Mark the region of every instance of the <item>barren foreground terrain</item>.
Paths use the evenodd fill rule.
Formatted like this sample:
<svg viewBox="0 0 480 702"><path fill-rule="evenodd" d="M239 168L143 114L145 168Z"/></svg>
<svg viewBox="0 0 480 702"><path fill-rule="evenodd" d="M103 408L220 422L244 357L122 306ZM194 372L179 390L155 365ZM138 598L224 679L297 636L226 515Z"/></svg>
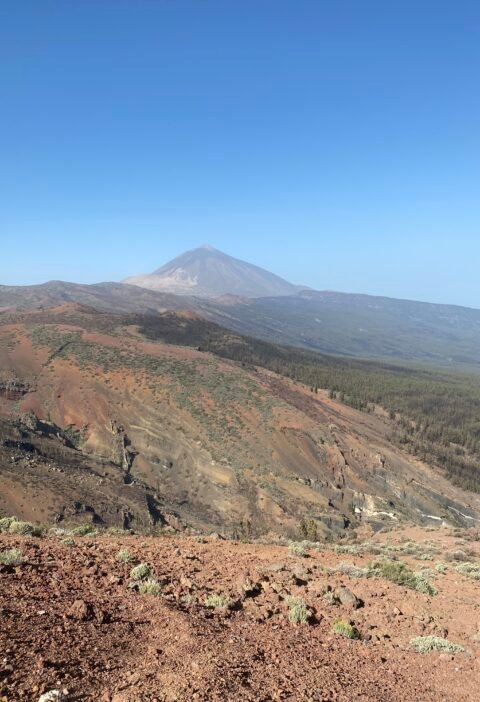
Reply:
<svg viewBox="0 0 480 702"><path fill-rule="evenodd" d="M284 546L224 541L215 535L207 537L179 536L150 537L118 534L68 535L59 532L37 537L3 533L0 540L0 646L0 701L37 700L51 690L59 693L42 699L93 700L107 702L128 702L309 700L317 702L356 700L462 702L478 700L480 651L479 578L480 541L472 530L406 528L393 532L384 532L339 546L307 544ZM421 653L415 647L444 649Z"/></svg>

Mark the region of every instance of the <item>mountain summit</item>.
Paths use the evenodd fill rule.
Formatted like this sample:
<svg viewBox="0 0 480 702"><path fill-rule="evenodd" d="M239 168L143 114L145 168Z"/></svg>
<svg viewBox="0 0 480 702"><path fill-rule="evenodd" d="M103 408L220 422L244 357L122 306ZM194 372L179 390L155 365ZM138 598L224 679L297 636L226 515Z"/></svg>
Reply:
<svg viewBox="0 0 480 702"><path fill-rule="evenodd" d="M198 248L184 253L150 274L140 275L127 278L122 282L154 290L182 295L193 295L207 297L216 297L229 294L252 298L295 295L304 288L293 284L261 268L230 256L206 244Z"/></svg>

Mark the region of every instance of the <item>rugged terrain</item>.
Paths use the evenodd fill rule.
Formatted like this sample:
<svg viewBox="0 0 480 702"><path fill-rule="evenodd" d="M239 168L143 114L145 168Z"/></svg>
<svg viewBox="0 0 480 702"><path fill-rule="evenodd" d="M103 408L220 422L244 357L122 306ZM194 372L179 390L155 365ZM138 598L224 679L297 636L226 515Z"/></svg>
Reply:
<svg viewBox="0 0 480 702"><path fill-rule="evenodd" d="M448 368L464 368L478 372L480 361L480 311L463 307L342 293L299 290L289 283L282 289L258 283L256 275L246 275L244 282L239 282L231 270L222 277L222 266L218 263L211 272L219 275L215 291L204 297L196 284L181 288L166 283L159 289L131 284L111 282L87 285L56 281L30 286L0 286L0 310L46 308L70 302L91 306L98 310L119 313L154 314L188 309L204 318L234 331L266 340L346 357L426 364ZM237 292L243 284L243 293Z"/></svg>
<svg viewBox="0 0 480 702"><path fill-rule="evenodd" d="M298 534L304 522L312 519L320 537L368 522L376 527L401 522L475 524L480 517L480 497L451 485L440 470L410 456L390 442L391 421L380 407L369 413L360 412L306 386L257 366L224 359L199 349L147 338L152 329L144 318L107 314L69 303L54 309L4 313L0 330L0 469L3 489L0 494L0 510L39 522L71 523L87 517L96 523L147 530L158 527L215 529L227 534ZM165 316L169 339L181 338L199 322L191 312ZM241 337L231 337L236 346L247 343Z"/></svg>
<svg viewBox="0 0 480 702"><path fill-rule="evenodd" d="M313 347L308 337L295 338L297 327L311 333L301 310L314 315L323 302L339 306L347 346L358 336L348 306L317 293L255 299L185 297L119 284L88 286L52 282L44 286L0 291L0 702L70 700L117 702L307 701L474 702L479 674L480 498L478 476L480 398L477 376L341 358L271 343L278 338ZM425 331L426 349L450 326L449 344L463 328L465 344L474 343L476 320L467 312L435 309L432 325L412 307L391 348L399 353L412 324ZM385 338L400 313L394 305L374 311L376 339ZM421 331L410 339L414 357L421 345ZM250 329L270 342L244 336L236 330ZM333 310L327 338L337 338Z"/></svg>
<svg viewBox="0 0 480 702"><path fill-rule="evenodd" d="M472 702L478 698L480 643L478 609L480 558L478 532L456 530L406 528L335 547L315 544L285 546L230 542L211 537L66 536L60 532L39 538L0 534L0 560L7 562L13 551L16 564L0 565L0 698L3 702L38 701L42 694L56 690L63 696L47 698L104 702L203 702L238 701L347 702L363 700L383 702ZM419 573L420 591L404 582L391 582L399 568L401 573ZM148 581L145 567L132 571L141 562L150 570Z"/></svg>

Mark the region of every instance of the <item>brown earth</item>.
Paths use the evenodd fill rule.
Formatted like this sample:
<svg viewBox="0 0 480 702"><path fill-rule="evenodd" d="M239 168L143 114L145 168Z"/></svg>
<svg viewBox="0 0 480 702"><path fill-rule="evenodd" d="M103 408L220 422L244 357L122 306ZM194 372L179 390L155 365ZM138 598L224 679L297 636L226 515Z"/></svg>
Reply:
<svg viewBox="0 0 480 702"><path fill-rule="evenodd" d="M406 454L389 442L390 424L382 411L370 414L357 411L273 373L244 366L189 347L145 340L124 317L101 313L79 305L65 304L55 309L1 315L0 324L0 512L46 523L91 519L97 523L146 530L158 525L220 531L226 535L275 533L296 536L302 519L314 520L319 536L368 523L376 527L404 522L474 524L480 519L480 496L453 487L438 470ZM178 325L188 325L189 315L178 314Z"/></svg>
<svg viewBox="0 0 480 702"><path fill-rule="evenodd" d="M472 702L479 697L480 647L478 600L480 583L457 572L454 558L460 553L477 562L480 557L479 541L466 541L473 532L411 528L375 535L367 546L372 552L386 546L408 551L414 541L415 556L395 552L416 571L426 564L432 572L435 564L423 559L429 554L446 564L446 573L428 573L439 594L429 596L376 577L358 579L333 571L344 562L363 567L376 558L372 555L339 554L331 550L309 550L308 557L291 556L286 547L183 537L104 536L75 538L75 545L64 545L62 535L43 538L0 536L0 549L21 548L27 563L11 568L0 566L0 698L2 702L37 701L42 693L53 689L67 690L66 699L110 702L253 701L281 700L326 702L360 700L442 702ZM464 654L416 653L409 644L412 637L434 634L464 647ZM147 562L160 586L160 596L139 594L128 575L133 563ZM302 597L311 612L310 624L294 625L288 619L288 596ZM339 619L352 622L359 630L360 640L348 640L332 632L332 624ZM204 602L210 594L227 595L233 607L209 609ZM119 549L128 549L135 561L121 564L116 557Z"/></svg>

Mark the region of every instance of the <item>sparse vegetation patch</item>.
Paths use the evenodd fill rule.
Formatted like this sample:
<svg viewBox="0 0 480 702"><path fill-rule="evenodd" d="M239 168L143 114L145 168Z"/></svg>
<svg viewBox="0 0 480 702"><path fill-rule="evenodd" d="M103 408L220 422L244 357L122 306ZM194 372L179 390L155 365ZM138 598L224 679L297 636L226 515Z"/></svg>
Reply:
<svg viewBox="0 0 480 702"><path fill-rule="evenodd" d="M360 635L356 627L347 622L343 620L338 620L334 622L332 629L333 632L346 638L354 640L359 639Z"/></svg>
<svg viewBox="0 0 480 702"><path fill-rule="evenodd" d="M42 532L42 529L28 522L27 522L14 519L10 522L8 531L13 534L35 536L41 536Z"/></svg>
<svg viewBox="0 0 480 702"><path fill-rule="evenodd" d="M146 563L140 563L140 564L132 568L130 572L130 578L136 581L141 580L146 578L151 575L151 570L150 566Z"/></svg>
<svg viewBox="0 0 480 702"><path fill-rule="evenodd" d="M134 560L134 559L131 553L128 549L123 549L119 550L116 556L116 560L122 563L128 563Z"/></svg>
<svg viewBox="0 0 480 702"><path fill-rule="evenodd" d="M436 589L427 581L423 575L412 571L404 562L400 561L385 560L381 560L369 565L370 576L382 577L394 583L423 593L429 595L436 595Z"/></svg>
<svg viewBox="0 0 480 702"><path fill-rule="evenodd" d="M307 554L307 548L305 542L290 542L289 547L289 553L294 556L305 557Z"/></svg>
<svg viewBox="0 0 480 702"><path fill-rule="evenodd" d="M230 600L228 596L224 594L210 594L205 600L205 605L210 608L225 608L230 606Z"/></svg>
<svg viewBox="0 0 480 702"><path fill-rule="evenodd" d="M5 533L9 531L9 528L12 522L16 521L14 517L3 517L1 518L0 519L0 533Z"/></svg>
<svg viewBox="0 0 480 702"><path fill-rule="evenodd" d="M71 530L71 533L76 536L96 535L97 531L94 525L90 524L84 524L76 527Z"/></svg>
<svg viewBox="0 0 480 702"><path fill-rule="evenodd" d="M290 622L296 625L302 624L307 624L310 618L310 614L307 607L305 603L301 598L295 597L290 597L287 599L288 611L288 617Z"/></svg>
<svg viewBox="0 0 480 702"><path fill-rule="evenodd" d="M462 646L452 643L446 639L435 636L420 636L411 639L410 644L413 649L419 653L424 654L428 653L432 651L437 651L455 654L456 653L464 652L465 650Z"/></svg>
<svg viewBox="0 0 480 702"><path fill-rule="evenodd" d="M343 574L349 577L356 578L366 578L370 576L370 570L367 568L363 568L350 563L343 562L334 568L334 572L338 572Z"/></svg>
<svg viewBox="0 0 480 702"><path fill-rule="evenodd" d="M147 579L142 581L139 586L139 590L140 594L145 595L159 596L161 593L161 589L159 584L156 579L152 578Z"/></svg>
<svg viewBox="0 0 480 702"><path fill-rule="evenodd" d="M462 574L467 576L476 580L480 580L480 564L471 563L466 561L465 563L461 563L455 566L455 571Z"/></svg>
<svg viewBox="0 0 480 702"><path fill-rule="evenodd" d="M24 561L24 557L22 551L16 548L0 552L0 564L12 567L21 565Z"/></svg>

